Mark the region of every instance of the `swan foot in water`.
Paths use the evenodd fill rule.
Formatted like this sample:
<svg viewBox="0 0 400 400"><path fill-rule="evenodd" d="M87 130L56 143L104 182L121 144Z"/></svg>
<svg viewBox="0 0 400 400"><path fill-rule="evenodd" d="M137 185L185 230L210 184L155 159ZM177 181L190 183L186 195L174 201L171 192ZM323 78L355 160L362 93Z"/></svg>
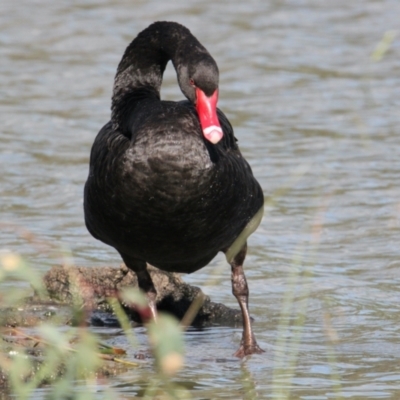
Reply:
<svg viewBox="0 0 400 400"><path fill-rule="evenodd" d="M254 354L259 354L264 352L258 345L253 332L251 324L251 320L248 308L249 291L246 278L243 269L243 265L247 250L247 243L245 243L240 251L233 259L231 263L232 277L231 276L232 284L232 292L237 299L242 312L243 324L243 334L240 348L234 355L241 358L247 355Z"/></svg>
<svg viewBox="0 0 400 400"><path fill-rule="evenodd" d="M250 345L246 345L246 347L242 342L240 346L240 347L234 354L235 357L242 358L249 355L256 354L261 354L265 352L265 351L260 348L254 338L254 343Z"/></svg>

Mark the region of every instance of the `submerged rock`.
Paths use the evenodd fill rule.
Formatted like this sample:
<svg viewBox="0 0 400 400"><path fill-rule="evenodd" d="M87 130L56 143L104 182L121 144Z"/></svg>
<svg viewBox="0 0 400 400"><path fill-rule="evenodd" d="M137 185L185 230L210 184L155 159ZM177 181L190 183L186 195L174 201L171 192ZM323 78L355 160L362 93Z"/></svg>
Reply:
<svg viewBox="0 0 400 400"><path fill-rule="evenodd" d="M119 268L111 267L98 267L92 268L84 267L66 266L53 267L43 278L45 286L51 299L64 303L82 305L85 309L113 312L107 299L111 297L117 297L120 290L127 287L138 287L136 275L123 264ZM157 291L157 309L175 315L178 319L182 319L195 299L203 298L203 303L190 325L201 327L215 324L222 325L242 325L242 316L239 310L232 309L220 303L215 303L202 293L200 288L187 284L177 274L165 272L149 265L148 268ZM101 324L102 314L94 314L95 324ZM139 322L140 318L137 313L127 310L134 320ZM105 321L105 325L110 324Z"/></svg>

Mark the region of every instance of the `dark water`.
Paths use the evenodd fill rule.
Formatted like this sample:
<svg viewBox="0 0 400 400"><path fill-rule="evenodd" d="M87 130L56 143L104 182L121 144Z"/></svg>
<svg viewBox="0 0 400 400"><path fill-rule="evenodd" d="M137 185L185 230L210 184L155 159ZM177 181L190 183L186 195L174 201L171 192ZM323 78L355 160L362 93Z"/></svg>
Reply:
<svg viewBox="0 0 400 400"><path fill-rule="evenodd" d="M240 343L240 329L217 327L201 332L190 331L186 334L187 364L176 380L187 387L193 398L359 399L400 398L400 132L400 30L381 60L370 56L387 31L399 29L400 4L397 0L379 1L231 1L227 3L211 1L160 2L152 1L3 1L0 6L0 127L1 247L21 254L43 272L62 258L68 248L76 265L117 265L121 262L115 251L92 239L83 225L82 190L87 173L90 147L99 128L108 120L113 77L124 48L137 33L156 19L176 20L188 26L215 58L221 71L220 106L232 122L241 147L264 189L267 198L265 219L249 242L250 249L245 265L251 292L250 301L256 335L266 353L241 363L231 356ZM202 287L214 300L237 306L231 292L228 266L220 256L209 267L184 279ZM124 399L142 393L136 369L109 382ZM162 92L164 98L181 99L172 68L167 71ZM244 395L246 382L254 388ZM137 332L144 342L144 332Z"/></svg>

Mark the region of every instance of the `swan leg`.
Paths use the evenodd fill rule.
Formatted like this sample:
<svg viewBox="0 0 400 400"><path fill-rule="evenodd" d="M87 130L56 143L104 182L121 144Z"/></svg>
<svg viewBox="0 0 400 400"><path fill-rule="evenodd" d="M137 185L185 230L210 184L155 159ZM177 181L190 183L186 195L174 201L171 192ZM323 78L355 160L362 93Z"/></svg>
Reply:
<svg viewBox="0 0 400 400"><path fill-rule="evenodd" d="M240 347L234 355L241 358L247 355L258 353L259 354L265 352L258 345L253 332L251 324L251 320L248 307L249 291L246 278L243 269L243 264L247 250L247 243L245 243L240 252L236 255L231 263L231 269L232 273L231 277L232 285L232 291L238 302L242 311L243 325L243 333Z"/></svg>
<svg viewBox="0 0 400 400"><path fill-rule="evenodd" d="M138 311L144 323L145 321L152 319L156 321L157 317L156 298L157 294L155 287L149 272L148 271L146 262L141 260L133 259L125 255L121 254L123 260L128 268L135 272L138 280L138 285L141 290L144 291L148 300L148 310L144 310Z"/></svg>
<svg viewBox="0 0 400 400"><path fill-rule="evenodd" d="M151 277L146 266L146 268L136 271L136 273L138 280L138 286L144 291L146 295L148 300L148 304L150 311L150 319L157 320L157 316L156 299L157 293L155 288Z"/></svg>

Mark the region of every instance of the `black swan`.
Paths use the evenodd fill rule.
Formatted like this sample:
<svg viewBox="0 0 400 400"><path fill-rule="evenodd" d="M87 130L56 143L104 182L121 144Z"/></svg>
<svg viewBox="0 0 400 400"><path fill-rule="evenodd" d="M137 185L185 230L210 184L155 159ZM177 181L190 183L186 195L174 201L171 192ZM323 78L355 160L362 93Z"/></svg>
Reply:
<svg viewBox="0 0 400 400"><path fill-rule="evenodd" d="M240 305L243 316L243 336L239 350L234 354L239 357L263 352L258 345L252 330L248 307L248 288L242 265L247 251L246 237L257 227L263 211L263 193L248 164L241 154L231 125L226 117L217 107L219 72L215 61L188 29L178 23L157 21L141 32L128 46L118 66L113 89L111 120L98 133L91 150L89 175L84 190L84 209L86 226L93 237L117 249L127 266L137 274L139 286L148 296L151 317L156 318L156 291L146 267L146 262L165 271L191 273L207 265L220 250L226 254L232 270L232 290ZM160 88L165 68L170 59L173 63L181 90L188 100L178 102L160 101ZM255 225L242 239L240 247L232 253L232 245L250 223ZM250 222L258 215L256 223Z"/></svg>

